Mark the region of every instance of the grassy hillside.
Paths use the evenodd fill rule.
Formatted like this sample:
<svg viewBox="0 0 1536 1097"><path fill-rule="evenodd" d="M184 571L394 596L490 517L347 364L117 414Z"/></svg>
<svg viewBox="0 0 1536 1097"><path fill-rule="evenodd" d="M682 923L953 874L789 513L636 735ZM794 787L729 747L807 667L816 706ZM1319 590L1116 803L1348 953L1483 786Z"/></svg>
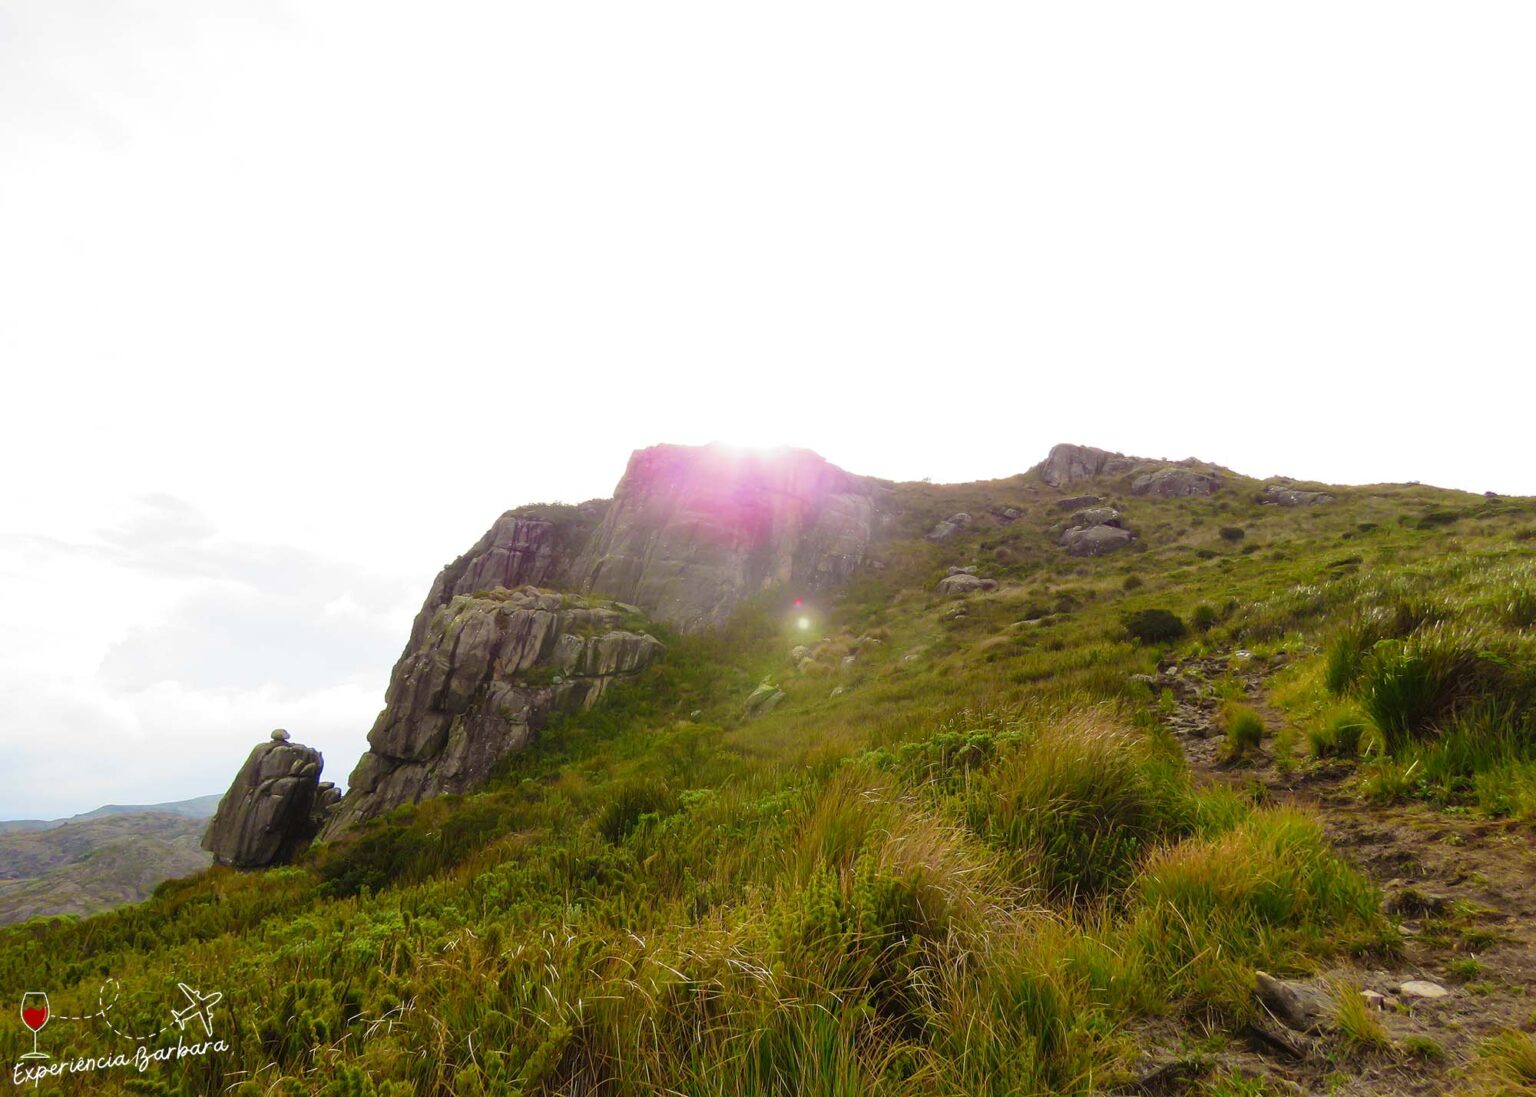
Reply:
<svg viewBox="0 0 1536 1097"><path fill-rule="evenodd" d="M87 914L147 898L155 886L167 879L191 874L207 867L212 858L199 847L208 820L173 812L100 810L41 829L0 833L0 926L46 914Z"/></svg>
<svg viewBox="0 0 1536 1097"><path fill-rule="evenodd" d="M1214 499L1129 499L1102 485L1140 538L1132 549L1101 559L1068 558L1054 542L1063 492L1025 476L969 486L899 485L900 520L879 549L883 565L836 596L793 607L791 590L762 596L716 637L669 637L665 659L596 709L557 724L481 793L404 808L286 868L248 875L217 869L161 886L149 902L85 920L45 920L0 931L0 983L15 990L46 986L61 1017L91 1012L104 976L122 983L112 1017L124 1032L157 1029L180 980L225 993L218 1021L230 1052L152 1069L133 1084L166 1093L483 1094L993 1094L1101 1092L1140 1078L1150 1031L1197 1054L1260 1020L1253 971L1304 973L1349 957L1385 964L1404 946L1373 882L1336 852L1316 817L1244 790L1241 767L1255 748L1296 772L1346 766L1359 797L1528 822L1536 818L1536 737L1533 732L1536 505L1412 486L1339 489L1334 504L1294 509L1260 504L1257 483L1234 479ZM1219 671L1200 688L1241 697L1240 674L1262 665L1285 727L1254 729L1233 709L1229 782L1196 781L1165 721L1175 701L1153 675L1194 660ZM1459 1084L1515 1094L1536 1047L1515 1031ZM1215 1069L1176 1093L1278 1094L1283 1083ZM53 1053L102 1053L100 1030L61 1020L43 1034ZM1001 588L956 599L933 590L949 565L974 565ZM745 697L767 677L787 695L771 714L742 720ZM966 509L977 521L942 544L921 537L939 519ZM58 1092L113 1092L123 1075L54 1082ZM24 1046L14 1024L0 1038L12 1059ZM1346 1080L1356 1048L1345 1042L1336 1064Z"/></svg>

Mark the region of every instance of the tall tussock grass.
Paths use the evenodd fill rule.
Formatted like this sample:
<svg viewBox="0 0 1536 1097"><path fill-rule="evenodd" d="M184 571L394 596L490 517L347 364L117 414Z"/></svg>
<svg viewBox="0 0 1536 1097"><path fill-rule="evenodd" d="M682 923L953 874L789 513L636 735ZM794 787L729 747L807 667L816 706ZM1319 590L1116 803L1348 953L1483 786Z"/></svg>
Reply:
<svg viewBox="0 0 1536 1097"><path fill-rule="evenodd" d="M1360 703L1383 734L1388 752L1394 752L1464 704L1479 698L1504 692L1509 684L1506 666L1490 648L1491 638L1476 624L1437 622L1401 640L1380 641L1362 665L1358 686Z"/></svg>
<svg viewBox="0 0 1536 1097"><path fill-rule="evenodd" d="M1094 899L1127 884L1150 843L1187 828L1190 821L1188 783L1180 766L1151 749L1145 735L1118 725L1105 709L1078 714L1040 728L973 785L966 810L971 826L980 834L1017 855L1023 882L1036 886L1056 901L1071 903Z"/></svg>
<svg viewBox="0 0 1536 1097"><path fill-rule="evenodd" d="M1325 936L1347 945L1381 947L1387 944L1378 917L1379 896L1372 886L1334 854L1316 820L1289 808L1257 811L1228 831L1165 848L1149 859L1134 889L1137 902L1132 938L1144 967L1176 993L1238 1015L1251 1008L1249 984L1253 967L1281 967L1289 949L1320 947Z"/></svg>

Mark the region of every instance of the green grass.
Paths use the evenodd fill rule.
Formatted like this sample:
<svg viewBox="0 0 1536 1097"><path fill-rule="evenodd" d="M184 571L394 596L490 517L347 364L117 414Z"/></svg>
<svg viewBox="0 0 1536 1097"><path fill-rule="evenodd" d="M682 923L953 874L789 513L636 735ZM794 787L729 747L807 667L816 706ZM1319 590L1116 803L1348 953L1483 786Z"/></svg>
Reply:
<svg viewBox="0 0 1536 1097"><path fill-rule="evenodd" d="M1479 1049L1479 1059L1472 1073L1473 1086L1468 1092L1479 1097L1531 1097L1536 1094L1536 1037L1524 1032L1508 1031L1486 1040Z"/></svg>
<svg viewBox="0 0 1536 1097"><path fill-rule="evenodd" d="M1354 1053L1380 1053L1391 1048L1391 1040L1385 1028L1357 987L1341 983L1335 990L1334 1019L1341 1042L1345 1049Z"/></svg>
<svg viewBox="0 0 1536 1097"><path fill-rule="evenodd" d="M1138 548L1100 559L1067 558L1051 537L1057 494L1028 476L974 485L901 485L881 563L828 602L810 673L789 664L788 591L766 591L715 637L665 636L666 654L592 710L555 722L532 749L506 760L487 790L401 809L285 868L247 875L219 869L161 886L149 902L85 920L38 921L0 931L0 982L47 987L59 1014L89 1010L105 973L123 981L120 1022L153 1026L180 980L225 992L230 1053L148 1079L168 1093L684 1094L1088 1094L1124 1070L1143 1019L1218 1031L1252 1016L1252 970L1314 970L1331 955L1389 953L1397 946L1370 884L1335 855L1315 818L1194 783L1177 744L1159 725L1160 701L1131 676L1242 647L1279 666L1274 700L1320 758L1354 760L1385 789L1498 814L1536 814L1521 594L1532 589L1525 505L1401 485L1339 490L1336 504L1292 510L1258 505L1244 481L1212 499L1122 499ZM947 566L965 562L1004 582L956 619L932 588ZM922 538L939 517L999 504L1025 512L1009 525L981 521L943 545ZM787 694L772 714L742 722L742 700L768 674ZM1227 728L1236 748L1258 747L1264 722L1251 710ZM97 1051L62 1023L45 1033L56 1056ZM1209 1081L1207 1092L1264 1092L1235 1075ZM1518 1040L1487 1057L1506 1073L1521 1062ZM15 1025L0 1031L0 1054L23 1050ZM1244 673L1236 664L1220 690L1241 699ZM1419 515L1454 510L1456 522L1420 528ZM1240 552L1219 538L1223 525L1245 530ZM1338 621L1359 623L1340 655Z"/></svg>
<svg viewBox="0 0 1536 1097"><path fill-rule="evenodd" d="M1246 757L1260 748L1265 731L1265 726L1262 716L1251 707L1229 702L1224 715L1224 724L1229 756L1235 758Z"/></svg>

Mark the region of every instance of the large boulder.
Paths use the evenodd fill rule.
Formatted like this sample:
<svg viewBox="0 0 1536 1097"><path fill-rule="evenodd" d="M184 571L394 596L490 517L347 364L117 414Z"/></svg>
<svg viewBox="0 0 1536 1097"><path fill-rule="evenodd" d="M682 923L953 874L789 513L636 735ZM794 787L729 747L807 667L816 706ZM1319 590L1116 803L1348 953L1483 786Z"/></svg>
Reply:
<svg viewBox="0 0 1536 1097"><path fill-rule="evenodd" d="M1061 511L1072 511L1087 507L1096 507L1103 502L1102 497L1095 495L1081 495L1058 500L1054 505L1055 509Z"/></svg>
<svg viewBox="0 0 1536 1097"><path fill-rule="evenodd" d="M967 571L957 571L940 580L936 588L939 593L947 595L961 595L979 591L992 591L997 589L998 584L995 580L979 577Z"/></svg>
<svg viewBox="0 0 1536 1097"><path fill-rule="evenodd" d="M201 843L219 863L242 868L257 868L285 862L315 835L318 828L318 812L335 800L328 792L321 802L319 776L323 768L322 754L310 747L290 742L288 733L280 729L253 750L220 803Z"/></svg>
<svg viewBox="0 0 1536 1097"><path fill-rule="evenodd" d="M1138 463L1139 459L1093 447L1070 444L1059 444L1052 447L1045 461L1037 467L1042 479L1050 486L1063 487L1078 481L1102 476L1119 475L1129 471Z"/></svg>
<svg viewBox="0 0 1536 1097"><path fill-rule="evenodd" d="M481 787L503 756L526 747L553 714L594 706L614 681L643 671L664 645L636 627L633 608L527 587L457 595L435 610L393 670L385 705L368 737L370 747L351 774L349 790L324 832L329 836L401 804L447 793L464 793Z"/></svg>
<svg viewBox="0 0 1536 1097"><path fill-rule="evenodd" d="M1136 476L1131 485L1132 494L1140 496L1173 497L1209 496L1220 488L1221 482L1218 476L1183 467L1170 466Z"/></svg>
<svg viewBox="0 0 1536 1097"><path fill-rule="evenodd" d="M1262 499L1263 503L1287 507L1319 505L1333 502L1335 497L1330 492L1302 490L1271 484L1264 489Z"/></svg>
<svg viewBox="0 0 1536 1097"><path fill-rule="evenodd" d="M1119 527L1123 526L1123 516L1119 510L1111 506L1096 506L1079 511L1072 516L1072 521L1077 525L1085 528L1103 525Z"/></svg>
<svg viewBox="0 0 1536 1097"><path fill-rule="evenodd" d="M1327 993L1308 983L1276 978L1261 970L1255 972L1255 993L1260 1002L1274 1018L1290 1029L1305 1034L1316 1034L1327 1025L1333 1013L1333 1002Z"/></svg>
<svg viewBox="0 0 1536 1097"><path fill-rule="evenodd" d="M926 535L928 539L938 541L945 540L962 530L969 527L973 521L972 515L965 512L959 512L939 522Z"/></svg>
<svg viewBox="0 0 1536 1097"><path fill-rule="evenodd" d="M748 697L744 705L743 718L750 719L771 712L785 698L785 694L769 679L764 679Z"/></svg>
<svg viewBox="0 0 1536 1097"><path fill-rule="evenodd" d="M1063 534L1061 541L1071 556L1102 556L1128 546L1135 539L1128 530L1113 526L1101 525L1088 528L1072 528Z"/></svg>

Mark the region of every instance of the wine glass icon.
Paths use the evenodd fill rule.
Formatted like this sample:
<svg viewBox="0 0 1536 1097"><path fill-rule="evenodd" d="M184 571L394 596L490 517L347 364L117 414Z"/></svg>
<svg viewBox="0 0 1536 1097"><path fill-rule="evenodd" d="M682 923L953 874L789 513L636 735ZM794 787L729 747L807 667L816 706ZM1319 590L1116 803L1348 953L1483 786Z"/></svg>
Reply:
<svg viewBox="0 0 1536 1097"><path fill-rule="evenodd" d="M32 1052L23 1054L20 1058L25 1060L46 1059L51 1057L39 1051L37 1045L37 1035L50 1018L50 1010L47 995L42 992L26 992L23 997L21 1008L21 1015L24 1025L34 1033L34 1047Z"/></svg>

